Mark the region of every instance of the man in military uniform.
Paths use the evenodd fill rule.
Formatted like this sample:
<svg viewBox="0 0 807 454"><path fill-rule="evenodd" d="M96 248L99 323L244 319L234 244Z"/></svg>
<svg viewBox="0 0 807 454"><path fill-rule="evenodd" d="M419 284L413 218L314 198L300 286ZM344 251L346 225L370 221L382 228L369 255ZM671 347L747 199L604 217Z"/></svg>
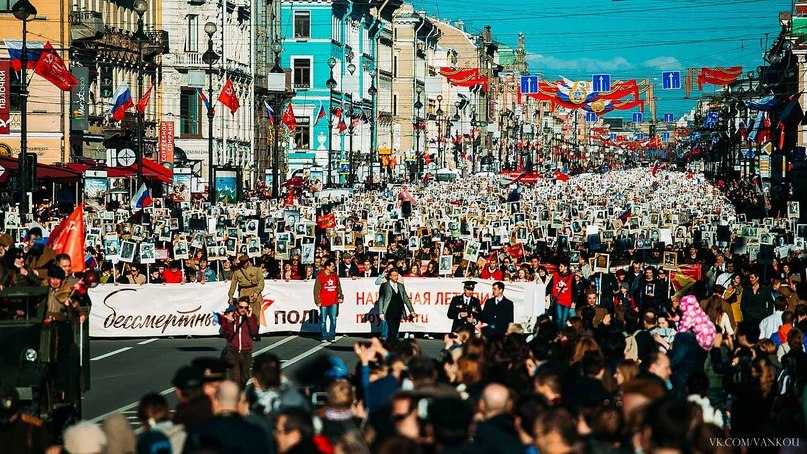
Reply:
<svg viewBox="0 0 807 454"><path fill-rule="evenodd" d="M259 317L262 300L262 292L264 288L264 280L259 268L252 266L247 255L241 255L238 260L239 267L233 274L228 296L229 301L233 301L236 288L238 286L238 298L245 297L249 297L252 313Z"/></svg>
<svg viewBox="0 0 807 454"><path fill-rule="evenodd" d="M453 320L451 331L456 332L465 327L469 327L472 331L478 322L478 315L482 312L480 300L472 294L475 288L476 281L463 281L463 294L453 297L450 302L447 317Z"/></svg>

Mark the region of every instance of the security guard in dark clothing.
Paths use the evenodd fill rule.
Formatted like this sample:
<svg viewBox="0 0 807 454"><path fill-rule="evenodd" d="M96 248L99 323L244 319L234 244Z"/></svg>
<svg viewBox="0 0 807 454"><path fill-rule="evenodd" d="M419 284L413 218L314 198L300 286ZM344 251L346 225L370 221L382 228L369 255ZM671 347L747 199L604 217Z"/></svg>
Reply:
<svg viewBox="0 0 807 454"><path fill-rule="evenodd" d="M15 388L9 387L4 392L0 392L0 453L42 453L52 445L52 438L44 426L44 422L40 419L24 413L20 411L19 398Z"/></svg>
<svg viewBox="0 0 807 454"><path fill-rule="evenodd" d="M187 430L206 423L212 419L213 415L213 408L211 399L204 392L204 372L197 367L186 365L178 369L174 376L172 383L176 388L176 392L179 402L177 406L172 420L176 424L183 424Z"/></svg>
<svg viewBox="0 0 807 454"><path fill-rule="evenodd" d="M447 317L453 320L451 331L456 332L465 327L469 327L472 331L478 323L478 317L482 310L480 300L472 294L475 288L476 281L464 281L463 294L453 297L450 302Z"/></svg>

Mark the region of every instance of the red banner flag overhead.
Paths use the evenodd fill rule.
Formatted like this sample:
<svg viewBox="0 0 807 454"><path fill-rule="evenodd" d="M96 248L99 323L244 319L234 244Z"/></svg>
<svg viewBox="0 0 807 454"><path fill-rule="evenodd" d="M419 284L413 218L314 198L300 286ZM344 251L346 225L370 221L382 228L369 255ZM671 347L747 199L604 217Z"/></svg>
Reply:
<svg viewBox="0 0 807 454"><path fill-rule="evenodd" d="M73 272L81 272L85 270L84 244L85 244L84 213L83 204L79 204L74 211L57 226L51 233L48 239L47 246L54 250L58 254L64 253L69 255L71 258Z"/></svg>
<svg viewBox="0 0 807 454"><path fill-rule="evenodd" d="M330 213L317 217L317 227L320 229L324 229L335 228L336 224L335 219L335 215L332 213Z"/></svg>
<svg viewBox="0 0 807 454"><path fill-rule="evenodd" d="M218 101L230 109L232 114L234 114L240 106L240 104L233 85L232 81L229 79L227 79L218 98Z"/></svg>
<svg viewBox="0 0 807 454"><path fill-rule="evenodd" d="M697 80L698 84L698 89L702 91L703 85L708 84L722 86L728 85L736 81L742 73L742 66L735 66L737 67L724 68L720 67L712 68L702 68Z"/></svg>
<svg viewBox="0 0 807 454"><path fill-rule="evenodd" d="M152 84L142 98L138 101L136 105L136 109L139 113L143 114L144 113L150 99L152 91L154 85Z"/></svg>
<svg viewBox="0 0 807 454"><path fill-rule="evenodd" d="M68 69L59 55L53 48L49 42L47 42L39 60L36 65L34 72L49 81L63 91L70 91L78 85L79 81Z"/></svg>

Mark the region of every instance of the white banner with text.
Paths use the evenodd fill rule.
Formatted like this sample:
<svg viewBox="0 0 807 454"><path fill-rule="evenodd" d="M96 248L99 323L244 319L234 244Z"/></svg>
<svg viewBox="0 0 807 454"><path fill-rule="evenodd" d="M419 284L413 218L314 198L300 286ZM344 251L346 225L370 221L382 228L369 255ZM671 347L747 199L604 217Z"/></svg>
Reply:
<svg viewBox="0 0 807 454"><path fill-rule="evenodd" d="M219 331L216 314L224 311L228 306L227 295L230 282L200 284L102 285L90 290L90 296L93 303L90 319L90 336L103 338L132 337L203 336L217 335ZM319 332L320 319L319 310L313 303L313 281L286 281L266 280L259 320L262 333L281 332ZM452 322L446 315L451 298L461 293L463 279L435 278L410 278L403 281L417 316L410 320L403 320L400 332L448 333ZM362 333L379 332L381 325L376 304L379 288L371 278L351 279L341 278L344 301L339 307L337 333ZM504 295L514 301L514 321L529 329L539 315L543 315L546 287L532 283L506 283ZM479 281L474 292L483 304L491 294L493 281Z"/></svg>

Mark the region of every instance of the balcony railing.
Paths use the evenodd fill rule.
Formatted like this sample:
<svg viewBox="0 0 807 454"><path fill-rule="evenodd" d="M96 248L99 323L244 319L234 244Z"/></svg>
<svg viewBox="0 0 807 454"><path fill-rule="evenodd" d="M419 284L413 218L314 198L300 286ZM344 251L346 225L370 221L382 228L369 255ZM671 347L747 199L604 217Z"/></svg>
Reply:
<svg viewBox="0 0 807 454"><path fill-rule="evenodd" d="M105 29L102 14L95 11L71 11L69 17L71 28L71 38L73 41L84 40L97 40L104 36Z"/></svg>
<svg viewBox="0 0 807 454"><path fill-rule="evenodd" d="M187 52L183 53L179 53L174 55L175 60L175 64L179 66L206 66L202 58L202 54L197 52Z"/></svg>

